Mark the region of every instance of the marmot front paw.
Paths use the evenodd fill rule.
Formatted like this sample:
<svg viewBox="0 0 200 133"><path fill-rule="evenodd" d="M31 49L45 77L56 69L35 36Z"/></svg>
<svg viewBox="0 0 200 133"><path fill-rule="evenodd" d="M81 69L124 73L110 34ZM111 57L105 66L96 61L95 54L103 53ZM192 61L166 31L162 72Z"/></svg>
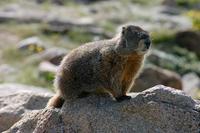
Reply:
<svg viewBox="0 0 200 133"><path fill-rule="evenodd" d="M122 101L131 99L131 96L129 96L123 95L125 96L121 96L116 98L117 102L121 102Z"/></svg>

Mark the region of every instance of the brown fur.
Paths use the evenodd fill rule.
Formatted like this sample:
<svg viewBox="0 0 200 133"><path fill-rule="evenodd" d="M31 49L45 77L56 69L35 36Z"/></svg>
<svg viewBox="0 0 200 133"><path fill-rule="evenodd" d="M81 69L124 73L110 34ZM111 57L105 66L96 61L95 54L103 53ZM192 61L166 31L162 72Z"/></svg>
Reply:
<svg viewBox="0 0 200 133"><path fill-rule="evenodd" d="M123 95L127 95L125 94L130 91L131 90L129 90L132 84L130 83L134 83L132 81L136 78L141 67L143 63L144 57L143 55L133 54L135 55L130 55L132 56L128 57L127 62L122 75L122 80L121 78L122 85L124 89L123 91Z"/></svg>
<svg viewBox="0 0 200 133"><path fill-rule="evenodd" d="M149 36L147 32L136 26L126 26L119 35L112 39L108 40L94 42L88 43L76 49L71 51L68 55L65 56L60 65L55 79L55 86L58 90L57 95L52 98L46 106L60 107L63 101L62 99L69 100L83 96L83 94L92 93L98 90L105 90L109 93L119 101L127 99L126 93L127 93L133 84L143 63L144 58L145 54L149 47L150 42L146 45L145 41L149 41Z"/></svg>

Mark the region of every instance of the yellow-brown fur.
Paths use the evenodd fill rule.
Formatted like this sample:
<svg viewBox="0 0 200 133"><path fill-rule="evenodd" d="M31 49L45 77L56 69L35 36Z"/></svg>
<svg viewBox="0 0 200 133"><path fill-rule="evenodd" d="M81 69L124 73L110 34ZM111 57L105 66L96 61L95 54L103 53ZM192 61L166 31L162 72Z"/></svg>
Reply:
<svg viewBox="0 0 200 133"><path fill-rule="evenodd" d="M132 54L129 58L128 56L127 62L124 69L121 79L122 85L124 89L123 92L123 93L125 96L128 91L129 93L129 90L134 81L133 81L137 76L138 75L141 68L143 64L144 56L145 55L140 55L136 53Z"/></svg>

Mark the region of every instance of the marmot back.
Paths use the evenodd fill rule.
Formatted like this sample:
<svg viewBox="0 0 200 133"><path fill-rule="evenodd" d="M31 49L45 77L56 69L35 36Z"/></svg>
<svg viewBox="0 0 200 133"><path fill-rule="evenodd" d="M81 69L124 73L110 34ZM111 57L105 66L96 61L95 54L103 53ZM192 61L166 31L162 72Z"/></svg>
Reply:
<svg viewBox="0 0 200 133"><path fill-rule="evenodd" d="M63 102L68 99L70 100L83 97L90 93L94 93L98 89L108 92L112 96L118 101L131 98L125 94L130 91L130 89L134 82L134 80L137 76L139 71L143 64L144 56L148 50L150 46L150 38L148 33L137 26L129 25L130 26L123 27L121 33L115 37L109 40L98 41L85 44L73 50L67 55L63 59L59 67L55 80L55 87L57 90L57 94L48 102L47 106L61 107Z"/></svg>

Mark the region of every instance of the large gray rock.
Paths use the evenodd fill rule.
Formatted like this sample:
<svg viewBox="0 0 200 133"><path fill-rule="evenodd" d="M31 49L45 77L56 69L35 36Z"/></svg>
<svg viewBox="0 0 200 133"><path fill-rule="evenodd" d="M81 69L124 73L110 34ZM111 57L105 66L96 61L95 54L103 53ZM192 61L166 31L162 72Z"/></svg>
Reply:
<svg viewBox="0 0 200 133"><path fill-rule="evenodd" d="M41 88L23 85L17 84L1 84L0 87L0 132L1 132L8 129L9 128L16 122L23 117L24 114L31 111L31 110L40 109L44 108L48 100L52 95L52 92L46 90Z"/></svg>
<svg viewBox="0 0 200 133"><path fill-rule="evenodd" d="M59 133L63 132L70 133L101 133L99 132L105 133L109 132L116 133L132 133L136 132L145 133L176 133L198 133L200 130L200 101L195 101L191 98L185 95L182 91L160 85L137 94L130 94L132 97L132 99L125 101L119 103L113 100L109 97L92 96L85 98L65 102L65 103L61 110L57 109L44 109L32 112L25 116L8 130L7 129L6 133L14 133L18 132L23 133L35 132L40 133L46 132L51 133Z"/></svg>

